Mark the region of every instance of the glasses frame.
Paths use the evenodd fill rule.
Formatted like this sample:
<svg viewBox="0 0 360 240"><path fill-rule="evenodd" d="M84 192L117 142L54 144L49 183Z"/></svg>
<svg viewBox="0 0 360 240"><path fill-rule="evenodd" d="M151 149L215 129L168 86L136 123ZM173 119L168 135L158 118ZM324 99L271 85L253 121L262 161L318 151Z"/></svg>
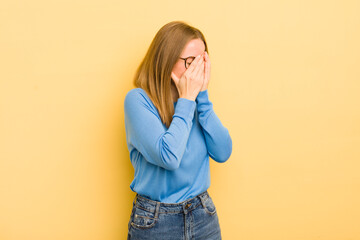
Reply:
<svg viewBox="0 0 360 240"><path fill-rule="evenodd" d="M186 65L187 59L189 58L193 58L193 62L196 57L192 56L190 56L186 58L181 58L180 56L180 59L184 60L185 68L188 69ZM190 62L190 64L189 67L191 64Z"/></svg>

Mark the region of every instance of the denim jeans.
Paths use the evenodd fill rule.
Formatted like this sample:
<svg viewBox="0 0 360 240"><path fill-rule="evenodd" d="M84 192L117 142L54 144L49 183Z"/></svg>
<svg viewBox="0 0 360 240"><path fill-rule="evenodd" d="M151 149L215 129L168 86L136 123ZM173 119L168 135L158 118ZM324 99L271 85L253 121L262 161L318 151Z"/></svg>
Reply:
<svg viewBox="0 0 360 240"><path fill-rule="evenodd" d="M128 227L128 240L189 240L193 239L200 240L221 240L221 233L218 216L213 202L207 191L206 191L193 198L179 203L165 203L152 200L138 194L137 193L134 199L133 206Z"/></svg>

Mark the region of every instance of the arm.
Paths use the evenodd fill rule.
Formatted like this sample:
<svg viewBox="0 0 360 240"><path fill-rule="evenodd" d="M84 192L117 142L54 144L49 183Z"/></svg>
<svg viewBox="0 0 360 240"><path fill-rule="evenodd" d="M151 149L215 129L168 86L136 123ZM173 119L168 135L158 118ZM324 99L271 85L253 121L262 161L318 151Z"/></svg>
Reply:
<svg viewBox="0 0 360 240"><path fill-rule="evenodd" d="M206 142L208 152L211 158L218 162L225 162L230 156L232 152L232 140L229 134L228 129L224 127L220 120L215 113L213 109L213 104L209 101L208 94L208 90L204 90L199 93L196 99L197 104L197 108L199 115L199 122L202 127Z"/></svg>
<svg viewBox="0 0 360 240"><path fill-rule="evenodd" d="M196 102L185 98L179 98L177 102L173 119L168 129L162 123L157 111L148 101L149 101L141 92L131 90L126 96L124 101L125 123L127 141L137 149L144 157L147 161L151 163L169 170L174 170L178 168L181 162L182 157L185 151L188 139L192 126L192 122L194 115L196 104Z"/></svg>

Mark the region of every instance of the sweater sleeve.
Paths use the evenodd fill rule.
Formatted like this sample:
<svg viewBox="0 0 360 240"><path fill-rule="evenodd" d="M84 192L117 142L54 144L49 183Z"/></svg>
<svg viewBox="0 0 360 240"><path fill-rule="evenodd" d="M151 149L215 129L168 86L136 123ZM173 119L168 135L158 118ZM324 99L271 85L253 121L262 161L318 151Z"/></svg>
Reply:
<svg viewBox="0 0 360 240"><path fill-rule="evenodd" d="M190 132L192 127L194 114L196 106L196 102L185 98L179 98L176 105L172 121L168 129L163 124L156 109L150 104L148 99L139 91L130 91L126 96L124 102L125 128L127 141L141 153L148 162L169 170L174 170L178 168L181 162L182 157L185 151Z"/></svg>
<svg viewBox="0 0 360 240"><path fill-rule="evenodd" d="M232 140L229 133L228 129L224 127L220 120L213 110L213 104L209 100L208 94L208 90L204 90L199 93L196 99L197 105L197 110L199 114L199 122L202 127L209 155L213 159L218 162L225 162L230 156L232 152Z"/></svg>

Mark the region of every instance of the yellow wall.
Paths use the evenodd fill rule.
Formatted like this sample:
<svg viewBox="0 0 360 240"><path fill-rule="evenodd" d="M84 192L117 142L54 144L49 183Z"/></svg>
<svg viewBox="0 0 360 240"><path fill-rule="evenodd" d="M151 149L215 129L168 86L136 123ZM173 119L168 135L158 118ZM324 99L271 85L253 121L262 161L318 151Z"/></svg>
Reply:
<svg viewBox="0 0 360 240"><path fill-rule="evenodd" d="M106 240L125 239L134 194L129 187L134 173L129 158L125 140L123 102L126 92L132 88L132 78L151 41L162 25L174 20L183 20L201 29L207 38L212 65L209 95L216 113L229 130L233 140L233 153L228 162L221 164L211 161L211 186L209 190L217 207L223 239L265 240L360 240L360 174L360 1L354 1L267 0L189 1L159 1L61 0L55 1L38 0L34 1L1 1L0 13L0 240Z"/></svg>

